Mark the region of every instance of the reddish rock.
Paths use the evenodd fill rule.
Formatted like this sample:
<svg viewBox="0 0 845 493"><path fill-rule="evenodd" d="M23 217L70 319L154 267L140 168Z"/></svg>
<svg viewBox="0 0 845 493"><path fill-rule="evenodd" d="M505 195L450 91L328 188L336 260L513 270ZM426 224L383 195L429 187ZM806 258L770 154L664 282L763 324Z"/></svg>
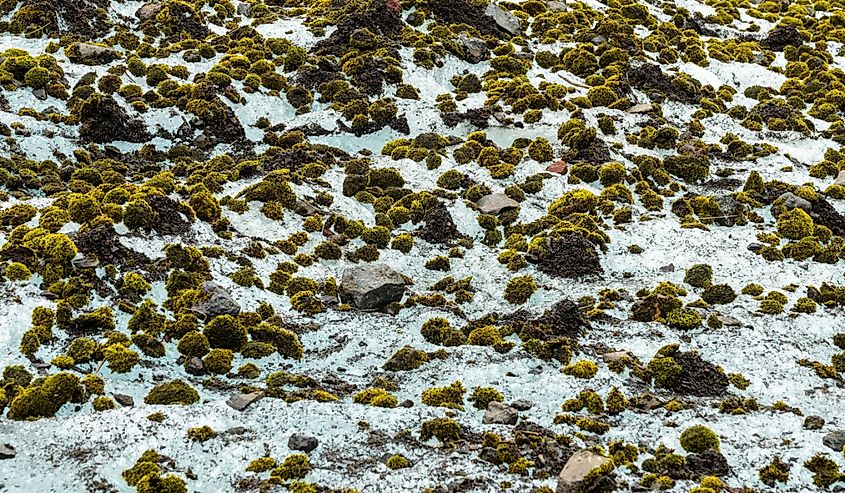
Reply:
<svg viewBox="0 0 845 493"><path fill-rule="evenodd" d="M553 173L560 174L562 175L567 173L568 169L567 163L563 161L558 161L546 167L546 171Z"/></svg>

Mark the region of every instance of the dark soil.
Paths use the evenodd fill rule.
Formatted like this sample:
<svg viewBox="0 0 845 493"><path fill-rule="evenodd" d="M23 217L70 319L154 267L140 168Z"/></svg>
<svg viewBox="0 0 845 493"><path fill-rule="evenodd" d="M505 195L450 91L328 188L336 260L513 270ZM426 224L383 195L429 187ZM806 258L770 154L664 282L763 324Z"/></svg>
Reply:
<svg viewBox="0 0 845 493"><path fill-rule="evenodd" d="M113 226L109 224L101 224L93 228L87 229L77 234L73 239L80 253L86 256L98 258L100 265L113 264L123 269L136 269L150 263L150 259L145 255L128 248L121 243Z"/></svg>
<svg viewBox="0 0 845 493"><path fill-rule="evenodd" d="M135 143L144 143L150 140L151 136L142 120L129 118L127 114L111 96L92 97L82 104L80 110L80 137L83 142L104 143L116 141L123 141Z"/></svg>
<svg viewBox="0 0 845 493"><path fill-rule="evenodd" d="M417 237L430 243L439 244L448 244L464 236L458 230L451 215L444 204L439 204L427 212L425 219L425 223L421 228L417 230Z"/></svg>
<svg viewBox="0 0 845 493"><path fill-rule="evenodd" d="M767 35L760 43L761 47L774 51L783 51L786 46L800 47L803 43L803 39L795 26L789 25L781 25L771 30Z"/></svg>
<svg viewBox="0 0 845 493"><path fill-rule="evenodd" d="M545 251L540 255L528 258L529 262L535 263L540 271L555 277L568 278L576 278L586 276L597 276L603 274L603 270L595 245L580 234L570 232L561 234L554 238L548 238Z"/></svg>
<svg viewBox="0 0 845 493"><path fill-rule="evenodd" d="M703 397L714 397L724 395L729 385L726 375L715 365L702 359L698 353L690 351L679 353L673 357L683 370L669 388L679 394Z"/></svg>
<svg viewBox="0 0 845 493"><path fill-rule="evenodd" d="M675 85L672 81L662 70L659 65L646 63L638 66L633 66L629 68L627 75L627 81L631 86L644 92L658 101L667 98L690 104L698 104L700 101L700 93L684 89Z"/></svg>
<svg viewBox="0 0 845 493"><path fill-rule="evenodd" d="M482 9L472 6L464 0L434 0L427 3L434 18L444 24L465 24L475 29L482 35L486 35L501 36L506 34L496 23L492 18L486 15Z"/></svg>

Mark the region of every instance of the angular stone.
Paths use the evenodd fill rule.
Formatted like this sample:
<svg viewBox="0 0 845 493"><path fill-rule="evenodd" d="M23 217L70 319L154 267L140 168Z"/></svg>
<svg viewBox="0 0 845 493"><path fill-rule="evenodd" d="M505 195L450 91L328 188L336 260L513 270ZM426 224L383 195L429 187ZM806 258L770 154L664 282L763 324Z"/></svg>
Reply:
<svg viewBox="0 0 845 493"><path fill-rule="evenodd" d="M134 406L134 400L131 396L124 394L114 394L114 398L117 403L124 407L130 407Z"/></svg>
<svg viewBox="0 0 845 493"><path fill-rule="evenodd" d="M556 493L574 493L583 490L584 482L593 471L602 467L611 462L611 459L602 456L590 450L585 449L577 452L571 456L559 474Z"/></svg>
<svg viewBox="0 0 845 493"><path fill-rule="evenodd" d="M339 293L343 302L351 304L355 307L362 310L373 310L383 308L391 303L400 301L405 293L406 279L400 274L385 264L364 264L344 270L341 283L339 287Z"/></svg>
<svg viewBox="0 0 845 493"><path fill-rule="evenodd" d="M243 411L250 405L258 400L263 397L263 393L259 392L243 394L238 394L231 397L226 401L227 405L238 411Z"/></svg>
<svg viewBox="0 0 845 493"><path fill-rule="evenodd" d="M547 1L546 6L549 10L555 12L559 12L566 11L568 8L566 2L560 1Z"/></svg>
<svg viewBox="0 0 845 493"><path fill-rule="evenodd" d="M495 193L493 194L485 195L478 200L477 204L481 212L485 214L490 214L497 215L504 211L513 209L519 207L519 203L506 195L501 193Z"/></svg>
<svg viewBox="0 0 845 493"><path fill-rule="evenodd" d="M533 402L529 400L523 399L519 399L511 402L511 407L519 411L527 411L533 407Z"/></svg>
<svg viewBox="0 0 845 493"><path fill-rule="evenodd" d="M290 450L301 451L307 453L309 453L318 447L319 443L317 438L298 432L291 435L288 442L288 447Z"/></svg>
<svg viewBox="0 0 845 493"><path fill-rule="evenodd" d="M485 424L494 424L515 425L518 420L518 412L514 409L498 401L491 401L488 405L482 422Z"/></svg>
<svg viewBox="0 0 845 493"><path fill-rule="evenodd" d="M457 41L460 46L464 48L465 57L467 61L474 64L482 61L488 57L488 52L485 41L477 38L468 36L465 34L460 34Z"/></svg>
<svg viewBox="0 0 845 493"><path fill-rule="evenodd" d="M202 291L201 300L193 305L192 309L205 315L209 319L213 318L220 315L237 315L240 311L240 306L223 287L211 281L205 281L202 286Z"/></svg>
<svg viewBox="0 0 845 493"><path fill-rule="evenodd" d="M602 354L602 358L605 363L617 362L627 358L628 359L634 359L634 355L630 352L626 350L619 351L614 351Z"/></svg>
<svg viewBox="0 0 845 493"><path fill-rule="evenodd" d="M834 184L838 185L845 186L845 170L841 170L834 181Z"/></svg>
<svg viewBox="0 0 845 493"><path fill-rule="evenodd" d="M186 372L191 375L198 376L205 374L204 365L202 359L195 357L191 357L187 362L185 366Z"/></svg>
<svg viewBox="0 0 845 493"><path fill-rule="evenodd" d="M75 43L67 47L65 52L71 62L89 65L100 65L112 62L117 56L115 50L109 47L101 46L89 43Z"/></svg>
<svg viewBox="0 0 845 493"><path fill-rule="evenodd" d="M16 455L16 450L12 445L8 444L3 444L5 445L0 445L0 460L13 459Z"/></svg>
<svg viewBox="0 0 845 493"><path fill-rule="evenodd" d="M136 10L135 15L141 22L154 18L157 14L161 11L162 7L161 3L155 2L149 2L151 3L146 3Z"/></svg>
<svg viewBox="0 0 845 493"><path fill-rule="evenodd" d="M653 110L653 106L649 103L640 103L642 104L637 104L627 109L625 112L635 114L647 113Z"/></svg>
<svg viewBox="0 0 845 493"><path fill-rule="evenodd" d="M836 430L825 435L822 442L825 446L834 450L838 452L843 452L843 447L845 447L845 430Z"/></svg>
<svg viewBox="0 0 845 493"><path fill-rule="evenodd" d="M778 201L782 201L784 206L789 210L799 208L803 210L808 212L812 210L812 203L807 200L797 196L790 192L786 192L777 198Z"/></svg>
<svg viewBox="0 0 845 493"><path fill-rule="evenodd" d="M521 30L518 18L514 15L492 2L487 5L485 14L493 19L500 28L512 35L516 35Z"/></svg>

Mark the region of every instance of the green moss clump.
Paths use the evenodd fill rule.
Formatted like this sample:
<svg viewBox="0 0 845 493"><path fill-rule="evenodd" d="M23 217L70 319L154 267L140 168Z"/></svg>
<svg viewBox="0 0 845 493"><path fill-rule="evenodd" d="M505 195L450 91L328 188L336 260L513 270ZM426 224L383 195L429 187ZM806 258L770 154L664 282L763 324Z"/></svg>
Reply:
<svg viewBox="0 0 845 493"><path fill-rule="evenodd" d="M606 399L606 403L607 413L611 415L618 414L626 410L628 406L628 402L623 393L613 386Z"/></svg>
<svg viewBox="0 0 845 493"><path fill-rule="evenodd" d="M148 394L144 397L144 403L150 405L176 405L174 404L189 405L199 402L200 398L199 394L193 387L181 380L175 380L159 384L152 388Z"/></svg>
<svg viewBox="0 0 845 493"><path fill-rule="evenodd" d="M694 287L701 288L706 288L710 287L712 283L713 271L711 266L707 264L696 264L687 269L684 279L684 282Z"/></svg>
<svg viewBox="0 0 845 493"><path fill-rule="evenodd" d="M598 368L594 361L587 360L582 360L564 367L561 371L563 373L577 378L588 379L592 378L598 373Z"/></svg>
<svg viewBox="0 0 845 493"><path fill-rule="evenodd" d="M760 481L770 487L774 487L777 482L782 483L786 483L789 478L790 465L782 461L779 457L774 457L771 462L760 470L758 474Z"/></svg>
<svg viewBox="0 0 845 493"><path fill-rule="evenodd" d="M6 267L5 272L6 277L10 280L19 282L28 280L31 278L32 274L27 266L21 263L17 262L12 262Z"/></svg>
<svg viewBox="0 0 845 493"><path fill-rule="evenodd" d="M702 294L702 299L709 304L727 304L733 302L737 296L732 287L726 284L718 284L707 287Z"/></svg>
<svg viewBox="0 0 845 493"><path fill-rule="evenodd" d="M267 342L273 344L281 355L293 359L301 359L304 354L304 350L297 334L290 330L279 327L266 322L263 322L250 330L253 340L260 342Z"/></svg>
<svg viewBox="0 0 845 493"><path fill-rule="evenodd" d="M233 354L231 350L225 349L215 348L208 353L203 360L203 367L211 373L220 374L227 374L232 368Z"/></svg>
<svg viewBox="0 0 845 493"><path fill-rule="evenodd" d="M420 436L420 440L426 441L436 437L441 443L449 443L459 439L462 429L459 423L449 418L434 418L434 419L423 422L421 427Z"/></svg>
<svg viewBox="0 0 845 493"><path fill-rule="evenodd" d="M447 319L440 317L435 317L424 322L421 329L421 333L427 342L434 344L445 346L459 346L465 344L467 339L463 332L453 328Z"/></svg>
<svg viewBox="0 0 845 493"><path fill-rule="evenodd" d="M528 154L531 159L542 163L551 161L554 157L554 152L552 147L548 140L542 137L538 137L532 141L528 148Z"/></svg>
<svg viewBox="0 0 845 493"><path fill-rule="evenodd" d="M92 403L93 409L98 412L102 411L115 409L116 405L115 401L111 398L103 396L95 398Z"/></svg>
<svg viewBox="0 0 845 493"><path fill-rule="evenodd" d="M467 337L467 344L492 347L498 352L506 352L513 348L513 342L503 339L499 329L491 324L473 329Z"/></svg>
<svg viewBox="0 0 845 493"><path fill-rule="evenodd" d="M393 470L407 468L411 466L411 462L407 458L400 454L396 454L388 458L385 463L388 468Z"/></svg>
<svg viewBox="0 0 845 493"><path fill-rule="evenodd" d="M209 426L205 425L205 426L190 428L187 432L187 438L192 441L201 443L216 437L217 435L216 431Z"/></svg>
<svg viewBox="0 0 845 493"><path fill-rule="evenodd" d="M396 351L383 366L384 369L391 371L408 371L418 368L429 361L429 355L424 351L409 346L405 346Z"/></svg>
<svg viewBox="0 0 845 493"><path fill-rule="evenodd" d="M826 488L841 479L841 475L839 471L839 466L825 454L818 453L804 462L804 467L814 473L813 478L814 484L821 488Z"/></svg>
<svg viewBox="0 0 845 493"><path fill-rule="evenodd" d="M709 161L705 156L695 155L673 155L665 158L663 165L667 172L682 179L688 183L696 183L704 180L709 174Z"/></svg>
<svg viewBox="0 0 845 493"><path fill-rule="evenodd" d="M103 356L107 363L110 370L116 373L126 373L132 370L136 364L140 361L140 357L138 353L125 347L123 344L116 343L107 346L103 350Z"/></svg>
<svg viewBox="0 0 845 493"><path fill-rule="evenodd" d="M32 418L53 417L60 408L69 402L82 402L84 390L80 383L79 378L72 374L66 372L62 372L49 376L42 380L35 380L26 388L17 391L9 406L8 418L14 420L24 420Z"/></svg>
<svg viewBox="0 0 845 493"><path fill-rule="evenodd" d="M505 290L504 296L505 300L512 304L520 305L525 303L538 288L532 275L516 276L509 280Z"/></svg>
<svg viewBox="0 0 845 493"><path fill-rule="evenodd" d="M205 327L203 333L208 340L210 347L226 349L237 351L247 342L248 337L246 328L242 326L238 319L230 315L221 315L212 319Z"/></svg>
<svg viewBox="0 0 845 493"><path fill-rule="evenodd" d="M283 480L303 479L311 470L310 460L306 454L291 454L277 467L271 471L271 477L275 476Z"/></svg>
<svg viewBox="0 0 845 493"><path fill-rule="evenodd" d="M371 387L363 390L355 395L353 398L353 402L377 407L390 408L394 408L398 405L398 401L396 397L392 395L384 389L375 387Z"/></svg>
<svg viewBox="0 0 845 493"><path fill-rule="evenodd" d="M648 363L647 368L652 379L653 379L655 386L662 388L670 388L683 370L673 357L655 357Z"/></svg>
<svg viewBox="0 0 845 493"><path fill-rule="evenodd" d="M181 337L177 345L177 349L179 352L187 357L198 357L200 358L208 354L210 348L209 343L205 335L197 331L189 331Z"/></svg>
<svg viewBox="0 0 845 493"><path fill-rule="evenodd" d="M451 408L463 410L463 396L466 390L460 381L456 381L445 387L436 387L428 389L422 392L421 399L422 403L430 406Z"/></svg>
<svg viewBox="0 0 845 493"><path fill-rule="evenodd" d="M784 237L789 239L798 240L812 235L814 230L814 223L812 219L806 212L799 208L795 208L781 213L778 217L776 225L779 234Z"/></svg>
<svg viewBox="0 0 845 493"><path fill-rule="evenodd" d="M391 248L399 251L406 254L410 252L413 247L414 243L414 239L412 235L407 233L402 233L393 238L391 242Z"/></svg>
<svg viewBox="0 0 845 493"><path fill-rule="evenodd" d="M504 398L503 394L494 388L490 387L476 387L468 398L475 408L483 410L487 408L488 404L493 401L504 402Z"/></svg>
<svg viewBox="0 0 845 493"><path fill-rule="evenodd" d="M720 443L718 436L710 429L702 425L695 425L684 430L681 434L679 438L680 443L683 449L689 453L702 453L708 451L719 451Z"/></svg>
<svg viewBox="0 0 845 493"><path fill-rule="evenodd" d="M599 198L589 190L583 189L571 190L555 201L549 206L548 211L550 215L562 218L574 213L593 213L599 202Z"/></svg>
<svg viewBox="0 0 845 493"><path fill-rule="evenodd" d="M277 461L270 457L260 457L252 460L246 468L246 472L260 472L258 473L269 471L277 466Z"/></svg>

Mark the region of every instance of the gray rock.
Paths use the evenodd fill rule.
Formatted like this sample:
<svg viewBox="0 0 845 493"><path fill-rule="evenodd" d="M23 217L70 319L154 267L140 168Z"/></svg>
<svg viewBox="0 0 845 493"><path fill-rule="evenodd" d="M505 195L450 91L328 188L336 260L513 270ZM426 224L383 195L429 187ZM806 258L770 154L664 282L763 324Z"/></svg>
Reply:
<svg viewBox="0 0 845 493"><path fill-rule="evenodd" d="M662 266L659 268L660 272L673 272L675 271L675 267L673 263L670 263L670 264Z"/></svg>
<svg viewBox="0 0 845 493"><path fill-rule="evenodd" d="M0 445L0 460L9 459L13 459L16 455L16 450L12 445L8 444L3 444L5 445Z"/></svg>
<svg viewBox="0 0 845 493"><path fill-rule="evenodd" d="M65 53L72 62L88 65L100 65L112 62L117 56L115 50L109 47L101 46L90 43L76 43L72 44L66 48Z"/></svg>
<svg viewBox="0 0 845 493"><path fill-rule="evenodd" d="M374 310L383 308L391 303L400 301L404 295L407 282L403 276L385 264L364 264L344 270L341 283L339 287L339 293L342 300L361 310Z"/></svg>
<svg viewBox="0 0 845 493"><path fill-rule="evenodd" d="M500 28L512 35L516 35L521 30L518 18L510 12L503 9L491 1L488 5L485 11L485 14L493 19Z"/></svg>
<svg viewBox="0 0 845 493"><path fill-rule="evenodd" d="M527 411L533 407L533 402L529 400L523 399L519 399L514 401L509 405L513 408L519 411Z"/></svg>
<svg viewBox="0 0 845 493"><path fill-rule="evenodd" d="M519 207L519 203L506 195L501 193L496 193L483 196L478 200L477 204L481 212L485 214L490 214L497 215L505 211Z"/></svg>
<svg viewBox="0 0 845 493"><path fill-rule="evenodd" d="M845 170L841 170L834 181L834 184L845 186Z"/></svg>
<svg viewBox="0 0 845 493"><path fill-rule="evenodd" d="M220 315L237 315L240 311L240 307L225 289L212 281L205 281L202 286L201 300L197 302L192 306L192 310L203 314L209 319L213 318Z"/></svg>
<svg viewBox="0 0 845 493"><path fill-rule="evenodd" d="M568 8L566 2L560 1L547 1L546 6L550 11L559 12L566 11Z"/></svg>
<svg viewBox="0 0 845 493"><path fill-rule="evenodd" d="M729 227L736 225L736 220L744 211L744 206L737 201L732 195L725 194L716 197L715 200L723 214L714 220L717 225Z"/></svg>
<svg viewBox="0 0 845 493"><path fill-rule="evenodd" d="M498 401L491 401L488 405L482 421L485 424L494 424L515 425L519 418L517 410Z"/></svg>
<svg viewBox="0 0 845 493"><path fill-rule="evenodd" d="M635 358L633 354L625 349L620 351L613 351L606 353L602 354L602 358L605 363L610 363L620 361L627 358L632 360Z"/></svg>
<svg viewBox="0 0 845 493"><path fill-rule="evenodd" d="M806 417L803 424L804 428L810 430L817 430L821 429L824 425L825 421L822 417L818 416L811 415Z"/></svg>
<svg viewBox="0 0 845 493"><path fill-rule="evenodd" d="M458 37L457 41L464 50L466 60L473 64L478 63L484 60L488 57L488 51L485 41L477 38L462 34Z"/></svg>
<svg viewBox="0 0 845 493"><path fill-rule="evenodd" d="M317 438L298 432L291 435L288 442L288 447L290 450L301 451L307 453L309 453L318 447L319 443Z"/></svg>
<svg viewBox="0 0 845 493"><path fill-rule="evenodd" d="M136 10L135 15L141 22L154 18L162 9L162 4L157 2L150 2L146 3Z"/></svg>
<svg viewBox="0 0 845 493"><path fill-rule="evenodd" d="M185 369L188 374L196 376L200 376L205 373L203 361L199 358L193 357L187 361L185 365Z"/></svg>
<svg viewBox="0 0 845 493"><path fill-rule="evenodd" d="M245 17L249 17L251 12L252 6L252 4L248 3L239 3L237 7L237 14Z"/></svg>
<svg viewBox="0 0 845 493"><path fill-rule="evenodd" d="M32 91L33 95L37 99L42 101L46 100L48 96L45 89L43 88L39 88Z"/></svg>
<svg viewBox="0 0 845 493"><path fill-rule="evenodd" d="M134 406L134 400L131 396L124 394L114 394L113 396L115 401L119 404L124 407L130 407Z"/></svg>
<svg viewBox="0 0 845 493"><path fill-rule="evenodd" d="M243 411L253 403L263 397L263 393L259 392L253 392L255 393L239 394L235 395L229 398L226 402L232 408L239 411Z"/></svg>
<svg viewBox="0 0 845 493"><path fill-rule="evenodd" d="M649 103L640 103L642 104L637 104L627 109L625 112L635 114L647 113L653 110L653 105Z"/></svg>
<svg viewBox="0 0 845 493"><path fill-rule="evenodd" d="M723 326L741 326L742 322L738 319L734 317L730 316L722 315L717 315L716 318L721 322Z"/></svg>
<svg viewBox="0 0 845 493"><path fill-rule="evenodd" d="M594 471L611 462L611 459L600 455L588 449L584 449L577 452L571 456L559 474L556 493L574 493L581 490L585 479Z"/></svg>
<svg viewBox="0 0 845 493"><path fill-rule="evenodd" d="M843 447L845 447L845 430L836 430L825 435L823 439L823 444L827 447L832 449L838 452L843 452Z"/></svg>
<svg viewBox="0 0 845 493"><path fill-rule="evenodd" d="M797 196L790 192L786 192L778 197L777 201L782 201L783 205L788 209L792 209L799 208L804 210L808 212L812 210L812 203L807 200Z"/></svg>

